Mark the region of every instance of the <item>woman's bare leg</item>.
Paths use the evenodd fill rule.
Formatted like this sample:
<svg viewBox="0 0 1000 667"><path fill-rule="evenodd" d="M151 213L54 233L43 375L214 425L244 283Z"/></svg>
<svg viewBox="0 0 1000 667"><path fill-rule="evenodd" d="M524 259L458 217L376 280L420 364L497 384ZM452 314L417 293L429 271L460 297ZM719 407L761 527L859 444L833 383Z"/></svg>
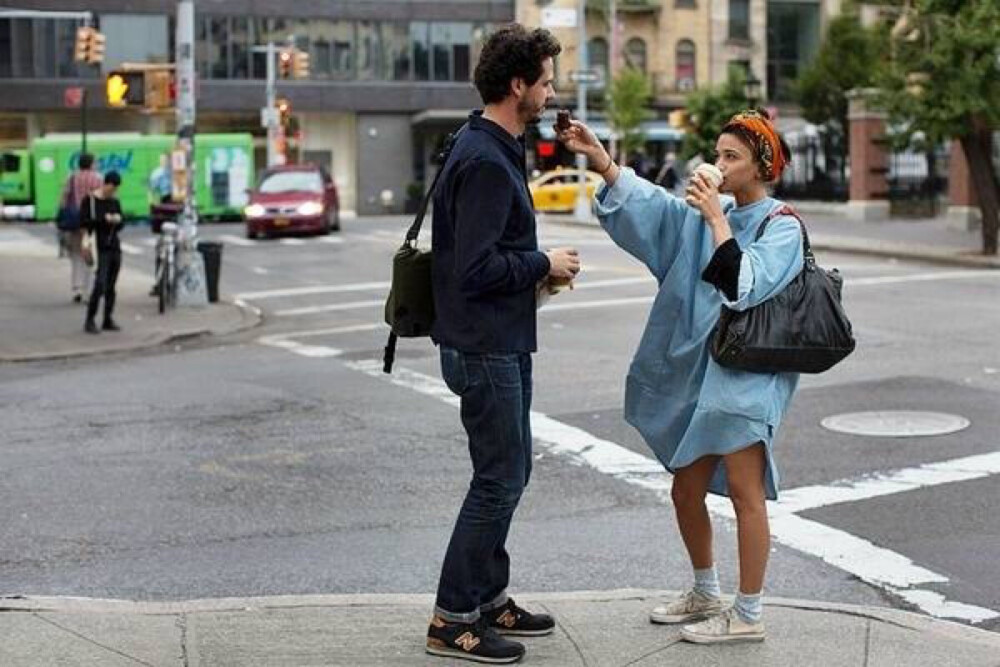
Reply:
<svg viewBox="0 0 1000 667"><path fill-rule="evenodd" d="M698 570L712 567L714 562L712 544L713 540L711 523L705 502L709 483L719 462L719 457L709 456L697 460L692 464L676 471L673 482L672 498L681 535L689 555L693 568Z"/></svg>
<svg viewBox="0 0 1000 667"><path fill-rule="evenodd" d="M769 524L766 509L764 480L766 460L763 443L758 444L724 457L731 500L737 517L739 561L739 591L745 594L757 594L762 590L770 546Z"/></svg>

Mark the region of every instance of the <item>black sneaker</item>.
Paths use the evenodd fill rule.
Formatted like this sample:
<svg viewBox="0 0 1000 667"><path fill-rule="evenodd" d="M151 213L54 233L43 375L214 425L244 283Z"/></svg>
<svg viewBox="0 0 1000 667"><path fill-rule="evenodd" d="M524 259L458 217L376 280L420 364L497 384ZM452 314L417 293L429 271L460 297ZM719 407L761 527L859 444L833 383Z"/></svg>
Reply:
<svg viewBox="0 0 1000 667"><path fill-rule="evenodd" d="M102 328L106 331L120 331L121 329L113 320L108 319L103 322Z"/></svg>
<svg viewBox="0 0 1000 667"><path fill-rule="evenodd" d="M475 623L449 623L435 615L429 626L426 643L426 652L433 655L493 664L507 664L517 662L524 656L525 650L524 645L501 638L489 625L484 615Z"/></svg>
<svg viewBox="0 0 1000 667"><path fill-rule="evenodd" d="M554 631L555 623L553 618L547 614L534 614L516 605L513 599L508 599L507 603L502 607L483 614L488 620L489 624L501 634L505 635L526 636L541 636L550 634Z"/></svg>
<svg viewBox="0 0 1000 667"><path fill-rule="evenodd" d="M96 323L92 320L87 320L85 324L84 329L87 333L92 334L99 334L100 332L96 325Z"/></svg>

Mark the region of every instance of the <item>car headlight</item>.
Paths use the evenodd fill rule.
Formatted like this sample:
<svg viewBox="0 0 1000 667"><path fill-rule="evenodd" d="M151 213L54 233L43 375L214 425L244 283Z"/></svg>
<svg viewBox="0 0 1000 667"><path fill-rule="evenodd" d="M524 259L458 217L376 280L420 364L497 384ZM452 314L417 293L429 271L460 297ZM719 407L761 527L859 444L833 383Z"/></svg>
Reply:
<svg viewBox="0 0 1000 667"><path fill-rule="evenodd" d="M297 213L304 216L314 216L322 213L323 207L321 203L313 201L302 203L297 209Z"/></svg>
<svg viewBox="0 0 1000 667"><path fill-rule="evenodd" d="M246 207L244 213L247 218L256 218L264 216L266 212L265 207L259 204L253 204Z"/></svg>

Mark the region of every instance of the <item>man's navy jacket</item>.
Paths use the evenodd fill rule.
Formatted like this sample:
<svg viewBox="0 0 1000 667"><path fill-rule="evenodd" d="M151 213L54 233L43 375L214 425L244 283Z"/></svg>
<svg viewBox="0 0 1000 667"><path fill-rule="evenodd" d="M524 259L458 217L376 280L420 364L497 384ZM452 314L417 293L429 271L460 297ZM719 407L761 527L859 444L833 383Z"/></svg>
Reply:
<svg viewBox="0 0 1000 667"><path fill-rule="evenodd" d="M436 318L431 334L435 343L472 353L512 353L537 351L535 285L548 274L551 265L546 255L538 250L535 215L527 183L523 145L502 127L474 112L457 138L442 173L433 201L433 287Z"/></svg>

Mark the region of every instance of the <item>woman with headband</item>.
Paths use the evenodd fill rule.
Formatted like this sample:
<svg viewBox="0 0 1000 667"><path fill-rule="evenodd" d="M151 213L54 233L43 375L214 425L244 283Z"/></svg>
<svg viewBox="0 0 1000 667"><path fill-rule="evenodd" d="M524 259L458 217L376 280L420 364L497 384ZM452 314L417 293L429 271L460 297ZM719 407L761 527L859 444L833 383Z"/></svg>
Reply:
<svg viewBox="0 0 1000 667"><path fill-rule="evenodd" d="M627 377L624 414L673 476L672 498L681 534L694 570L694 585L686 593L651 610L651 622L684 624L681 637L698 644L764 640L761 597L770 543L765 499L777 499L779 476L772 451L776 433L798 382L798 375L743 372L721 367L710 356L708 341L722 306L737 310L749 309L778 294L803 267L803 242L800 224L783 203L768 196L767 185L778 179L789 159L789 150L766 115L750 109L731 118L716 141L716 171L706 165L696 171L682 199L616 165L591 130L577 120L557 135L572 152L584 154L605 180L594 207L600 221L615 243L644 263L656 278L660 287ZM738 527L739 586L733 607L724 608L712 548L712 528L705 501L707 492L730 497ZM757 229L767 219L766 233L756 240Z"/></svg>

